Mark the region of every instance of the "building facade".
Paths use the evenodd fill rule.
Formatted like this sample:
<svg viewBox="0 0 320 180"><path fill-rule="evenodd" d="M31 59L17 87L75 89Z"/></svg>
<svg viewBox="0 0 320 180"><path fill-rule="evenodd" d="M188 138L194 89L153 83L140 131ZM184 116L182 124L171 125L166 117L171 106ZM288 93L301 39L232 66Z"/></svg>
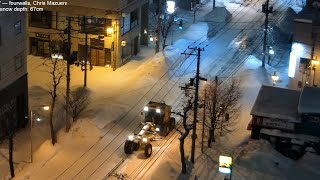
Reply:
<svg viewBox="0 0 320 180"><path fill-rule="evenodd" d="M77 59L81 62L87 59L92 65L101 66L110 66L115 70L130 60L132 56L137 54L140 50L140 45L147 45L148 41L148 9L149 5L148 0L109 0L105 1L93 0L92 1L82 0L74 1L70 0L66 0L67 5L53 6L41 6L45 10L37 12L30 12L28 16L28 54L46 57L50 57L52 53L58 52L62 52L63 47L63 43L67 38L67 32L65 31L67 26L67 17L71 17L71 51L77 55Z"/></svg>
<svg viewBox="0 0 320 180"><path fill-rule="evenodd" d="M283 154L292 158L297 159L301 157L305 151L312 149L319 154L320 154L320 89L316 87L304 86L301 92L300 91L262 85L251 112L252 118L248 126L248 130L251 130L251 139L265 139L271 142L274 147Z"/></svg>
<svg viewBox="0 0 320 180"><path fill-rule="evenodd" d="M0 56L1 54L0 63L0 139L4 138L8 132L8 127L9 123L13 123L14 127L18 128L26 126L28 119L28 87L27 80L26 37L26 12L2 12L0 14ZM2 8L7 6L2 4ZM1 2L6 2L5 0Z"/></svg>

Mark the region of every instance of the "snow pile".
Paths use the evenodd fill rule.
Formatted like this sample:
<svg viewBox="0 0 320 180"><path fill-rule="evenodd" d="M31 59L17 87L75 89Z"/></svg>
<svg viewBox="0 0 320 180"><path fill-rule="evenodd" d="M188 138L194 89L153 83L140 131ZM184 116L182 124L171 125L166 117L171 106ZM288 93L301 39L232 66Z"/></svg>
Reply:
<svg viewBox="0 0 320 180"><path fill-rule="evenodd" d="M288 179L292 180L309 179L317 179L319 176L319 171L316 170L319 168L319 156L312 154L306 154L302 159L297 162L283 156L272 148L268 141L261 140L259 141L250 141L247 145L242 152L240 157L236 162L233 169L236 179L240 178L261 179L266 179L265 175L269 176L268 179ZM241 167L238 172L237 169L240 165Z"/></svg>
<svg viewBox="0 0 320 180"><path fill-rule="evenodd" d="M227 21L230 17L231 19L231 13L224 7L216 7L216 8L211 11L212 12L207 13L205 17L205 21L212 22L223 22Z"/></svg>

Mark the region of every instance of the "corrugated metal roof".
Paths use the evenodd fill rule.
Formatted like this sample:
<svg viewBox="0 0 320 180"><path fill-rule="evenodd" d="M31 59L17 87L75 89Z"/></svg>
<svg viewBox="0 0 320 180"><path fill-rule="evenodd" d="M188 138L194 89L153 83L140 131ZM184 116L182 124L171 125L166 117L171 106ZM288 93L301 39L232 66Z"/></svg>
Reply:
<svg viewBox="0 0 320 180"><path fill-rule="evenodd" d="M276 87L262 85L258 94L257 98L251 111L251 115L261 116L266 117L278 119L287 120L288 122L292 122L299 123L301 122L300 118L298 114L297 107L299 103L299 98L300 92L298 91L287 89Z"/></svg>

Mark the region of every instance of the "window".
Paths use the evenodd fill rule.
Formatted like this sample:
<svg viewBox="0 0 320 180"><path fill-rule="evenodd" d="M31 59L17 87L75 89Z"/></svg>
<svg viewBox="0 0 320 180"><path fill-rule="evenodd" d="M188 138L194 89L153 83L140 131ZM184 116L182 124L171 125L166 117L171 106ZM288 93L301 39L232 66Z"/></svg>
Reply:
<svg viewBox="0 0 320 180"><path fill-rule="evenodd" d="M45 28L51 28L52 14L52 12L50 11L32 11L31 13L30 11L30 15L29 22L30 26L34 27Z"/></svg>
<svg viewBox="0 0 320 180"><path fill-rule="evenodd" d="M23 53L20 53L14 57L15 59L15 70L16 70L20 69L23 65Z"/></svg>
<svg viewBox="0 0 320 180"><path fill-rule="evenodd" d="M17 34L21 33L21 21L17 21L14 25L14 30L15 34Z"/></svg>
<svg viewBox="0 0 320 180"><path fill-rule="evenodd" d="M139 23L138 21L139 19L139 9L137 9L132 12L130 14L131 19L130 20L130 29L132 29L136 27Z"/></svg>
<svg viewBox="0 0 320 180"><path fill-rule="evenodd" d="M82 17L79 24L81 28L80 32L83 33L87 32L87 33L99 35L100 34L105 34L106 28L107 27L111 26L112 24L110 19L101 18L93 17Z"/></svg>
<svg viewBox="0 0 320 180"><path fill-rule="evenodd" d="M126 16L122 18L122 24L121 28L122 34L124 34L130 31L130 14L126 15Z"/></svg>

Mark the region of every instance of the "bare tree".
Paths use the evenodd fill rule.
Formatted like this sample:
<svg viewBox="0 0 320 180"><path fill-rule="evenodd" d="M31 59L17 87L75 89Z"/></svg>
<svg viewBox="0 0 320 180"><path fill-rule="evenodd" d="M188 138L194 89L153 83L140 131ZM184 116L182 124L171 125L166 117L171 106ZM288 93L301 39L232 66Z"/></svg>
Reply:
<svg viewBox="0 0 320 180"><path fill-rule="evenodd" d="M169 15L165 14L163 19L162 21L162 25L160 29L162 41L162 49L164 50L167 45L166 46L166 41L169 34L172 30L172 27L174 23L174 17L173 15Z"/></svg>
<svg viewBox="0 0 320 180"><path fill-rule="evenodd" d="M84 87L80 87L71 92L71 93L69 110L72 116L73 121L76 121L82 113L82 112L86 110L86 109L90 103L90 93L88 89Z"/></svg>
<svg viewBox="0 0 320 180"><path fill-rule="evenodd" d="M218 134L215 130L220 130L220 136L226 133L233 131L232 127L236 124L239 113L242 105L238 103L241 98L243 93L240 87L240 80L236 79L232 79L223 83L219 85L217 77L215 81L211 81L207 84L206 88L207 92L207 99L206 103L208 111L207 112L207 116L210 121L207 126L210 128L209 132L208 147L211 147L211 142L215 142L215 135Z"/></svg>
<svg viewBox="0 0 320 180"><path fill-rule="evenodd" d="M42 64L47 67L47 72L49 73L51 80L49 86L49 92L51 96L51 103L49 119L50 130L51 134L52 142L53 146L57 141L57 139L55 131L53 125L53 119L55 108L56 103L58 95L58 87L63 77L65 77L66 73L66 62L57 58L52 58L48 59Z"/></svg>
<svg viewBox="0 0 320 180"><path fill-rule="evenodd" d="M160 31L160 40L162 43L162 49L165 49L166 45L166 41L168 36L172 30L174 23L174 15L170 15L165 13L165 12L160 12L159 11L159 8L156 7L159 6L154 4L150 6L150 16L151 14L150 20L151 18L149 25L151 29L155 29L157 31L158 27L160 27L159 31ZM160 13L160 15L161 21L158 20L159 16L159 13ZM160 8L161 11L163 11L164 8ZM156 35L158 33L156 32L155 32ZM159 25L160 22L160 26Z"/></svg>

